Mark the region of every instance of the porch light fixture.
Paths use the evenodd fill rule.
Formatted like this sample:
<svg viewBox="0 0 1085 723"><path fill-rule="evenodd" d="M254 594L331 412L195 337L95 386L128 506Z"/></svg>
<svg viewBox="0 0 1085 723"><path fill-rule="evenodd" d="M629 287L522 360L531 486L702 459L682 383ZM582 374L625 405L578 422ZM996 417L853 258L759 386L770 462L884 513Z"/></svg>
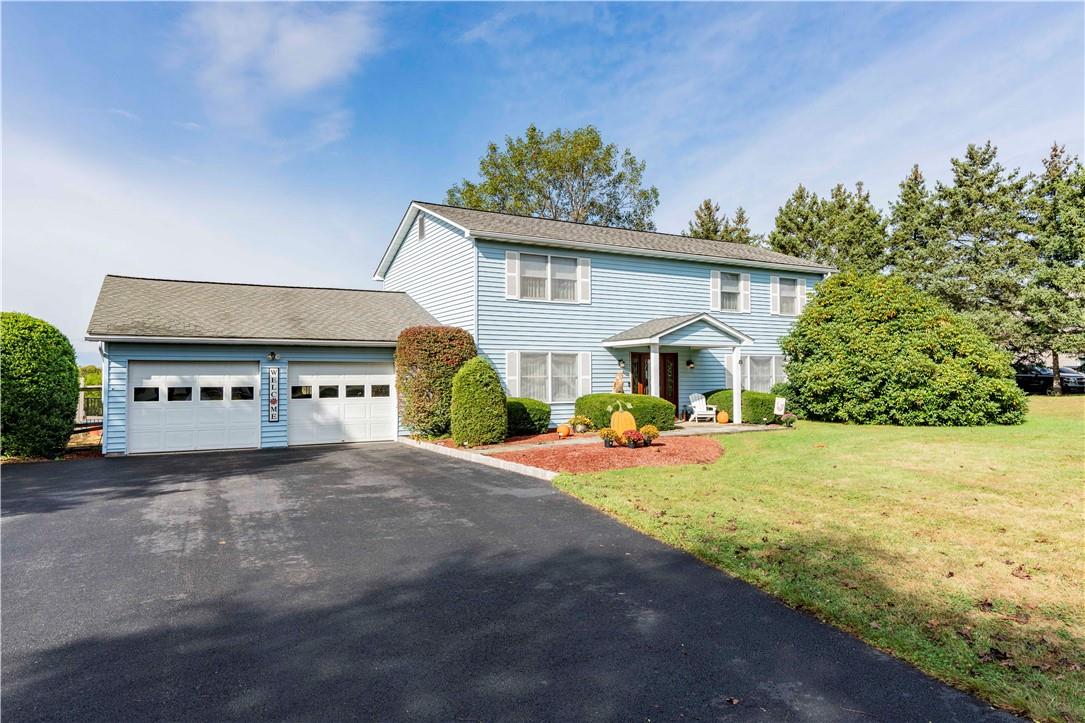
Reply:
<svg viewBox="0 0 1085 723"><path fill-rule="evenodd" d="M691 359L686 361L686 365L687 369L693 369L695 368L695 364L693 360Z"/></svg>
<svg viewBox="0 0 1085 723"><path fill-rule="evenodd" d="M274 351L270 351L267 355L268 362L269 361L276 361L279 357L279 355Z"/></svg>
<svg viewBox="0 0 1085 723"><path fill-rule="evenodd" d="M625 367L625 362L622 358L618 360L618 365L620 369L624 369Z"/></svg>

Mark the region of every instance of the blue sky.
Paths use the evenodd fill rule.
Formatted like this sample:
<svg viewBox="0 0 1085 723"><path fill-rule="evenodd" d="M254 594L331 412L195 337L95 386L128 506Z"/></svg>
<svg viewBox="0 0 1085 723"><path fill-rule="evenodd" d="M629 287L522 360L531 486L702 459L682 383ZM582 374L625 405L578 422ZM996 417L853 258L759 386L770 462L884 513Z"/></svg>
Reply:
<svg viewBox="0 0 1085 723"><path fill-rule="evenodd" d="M102 275L108 274L372 288L371 271L411 198L441 201L449 184L474 175L487 142L520 133L532 121L546 129L591 124L647 162L647 180L660 188L657 227L678 233L700 200L709 195L729 211L741 203L749 211L756 231L768 231L777 208L800 181L822 193L838 182L863 181L883 207L914 162L932 179L941 179L968 142L994 141L1006 165L1034 170L1054 139L1083 154L1085 15L1082 4L333 4L5 4L3 11L3 308L36 314L60 326L88 362L97 356L82 338Z"/></svg>

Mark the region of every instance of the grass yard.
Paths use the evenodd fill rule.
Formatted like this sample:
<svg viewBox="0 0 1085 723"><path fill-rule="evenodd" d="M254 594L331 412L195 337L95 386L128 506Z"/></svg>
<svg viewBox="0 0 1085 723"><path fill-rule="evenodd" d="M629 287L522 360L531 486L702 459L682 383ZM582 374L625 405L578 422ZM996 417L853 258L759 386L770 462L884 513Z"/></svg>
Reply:
<svg viewBox="0 0 1085 723"><path fill-rule="evenodd" d="M930 674L1004 708L1044 720L1085 720L1085 399L1033 397L1028 421L1020 427L950 428L865 427L803 422L791 433L719 436L726 453L713 464L633 469L558 477L555 483L564 490L656 538L680 548L910 662Z"/></svg>

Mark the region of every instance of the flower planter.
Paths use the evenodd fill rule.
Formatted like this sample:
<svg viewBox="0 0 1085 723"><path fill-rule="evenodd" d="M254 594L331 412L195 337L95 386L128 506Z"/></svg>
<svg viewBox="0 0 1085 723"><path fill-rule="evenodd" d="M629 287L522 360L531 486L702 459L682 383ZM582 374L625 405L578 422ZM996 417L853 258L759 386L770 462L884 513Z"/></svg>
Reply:
<svg viewBox="0 0 1085 723"><path fill-rule="evenodd" d="M613 440L608 439L604 439L604 446L608 448L610 448L614 446L614 444Z"/></svg>
<svg viewBox="0 0 1085 723"><path fill-rule="evenodd" d="M634 449L638 446L637 442L630 440L627 444L628 448Z"/></svg>

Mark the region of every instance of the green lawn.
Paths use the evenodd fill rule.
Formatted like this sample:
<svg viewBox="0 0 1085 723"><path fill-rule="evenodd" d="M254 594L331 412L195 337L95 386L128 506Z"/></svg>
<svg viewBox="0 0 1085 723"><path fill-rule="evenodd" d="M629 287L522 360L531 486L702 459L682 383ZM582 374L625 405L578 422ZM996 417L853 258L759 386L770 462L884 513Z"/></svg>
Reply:
<svg viewBox="0 0 1085 723"><path fill-rule="evenodd" d="M800 422L796 431L719 436L726 452L715 464L626 470L558 477L556 486L652 536L686 551L910 662L929 673L1004 708L1046 720L1085 721L1085 398L1033 398L1028 422L1018 427L954 428L869 427Z"/></svg>

